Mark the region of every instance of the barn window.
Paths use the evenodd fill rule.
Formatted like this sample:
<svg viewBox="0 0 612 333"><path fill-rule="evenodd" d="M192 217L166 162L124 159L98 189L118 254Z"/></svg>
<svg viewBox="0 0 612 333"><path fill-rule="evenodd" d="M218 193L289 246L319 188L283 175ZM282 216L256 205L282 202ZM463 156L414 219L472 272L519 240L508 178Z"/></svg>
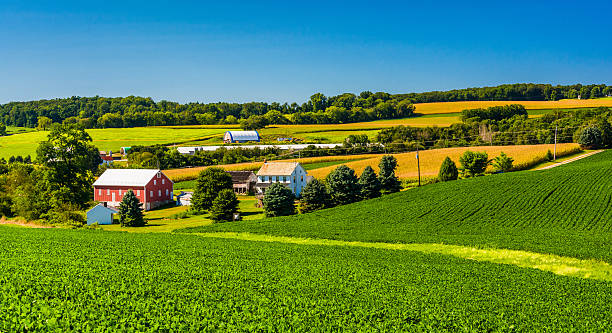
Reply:
<svg viewBox="0 0 612 333"><path fill-rule="evenodd" d="M150 191L150 196L153 197L153 191Z"/></svg>
<svg viewBox="0 0 612 333"><path fill-rule="evenodd" d="M162 179L162 185L166 184L165 183L165 179Z"/></svg>
<svg viewBox="0 0 612 333"><path fill-rule="evenodd" d="M170 195L169 194L169 193L168 189L164 190L166 191L166 196Z"/></svg>
<svg viewBox="0 0 612 333"><path fill-rule="evenodd" d="M161 190L158 190L158 197L161 197Z"/></svg>
<svg viewBox="0 0 612 333"><path fill-rule="evenodd" d="M137 192L137 196L140 196L140 190L135 191Z"/></svg>
<svg viewBox="0 0 612 333"><path fill-rule="evenodd" d="M100 189L98 189L98 195L102 195L102 190Z"/></svg>
<svg viewBox="0 0 612 333"><path fill-rule="evenodd" d="M161 178L161 173L158 172L157 174L157 178Z"/></svg>
<svg viewBox="0 0 612 333"><path fill-rule="evenodd" d="M110 195L110 189L107 189L107 195Z"/></svg>
<svg viewBox="0 0 612 333"><path fill-rule="evenodd" d="M119 190L119 194L121 197L122 193L122 190Z"/></svg>
<svg viewBox="0 0 612 333"><path fill-rule="evenodd" d="M154 180L154 185L156 185L156 180Z"/></svg>

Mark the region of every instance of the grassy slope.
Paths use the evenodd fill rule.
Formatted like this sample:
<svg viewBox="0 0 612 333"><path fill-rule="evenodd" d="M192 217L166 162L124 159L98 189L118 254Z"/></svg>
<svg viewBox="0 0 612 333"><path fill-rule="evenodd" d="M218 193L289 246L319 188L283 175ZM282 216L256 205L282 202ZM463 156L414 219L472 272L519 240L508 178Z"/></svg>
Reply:
<svg viewBox="0 0 612 333"><path fill-rule="evenodd" d="M23 229L0 227L0 283L0 331L85 331L101 327L110 330L243 331L489 331L601 331L611 326L607 303L612 295L611 283L575 278L562 277L540 271L459 259L442 255L348 247L310 246L209 239L185 235L167 234L133 234L91 231Z"/></svg>
<svg viewBox="0 0 612 333"><path fill-rule="evenodd" d="M422 243L437 242L463 245L517 249L583 258L594 258L612 262L612 151L607 151L588 158L549 170L518 172L436 184L371 200L303 215L220 225L184 230L200 232L231 231L305 237L362 241Z"/></svg>

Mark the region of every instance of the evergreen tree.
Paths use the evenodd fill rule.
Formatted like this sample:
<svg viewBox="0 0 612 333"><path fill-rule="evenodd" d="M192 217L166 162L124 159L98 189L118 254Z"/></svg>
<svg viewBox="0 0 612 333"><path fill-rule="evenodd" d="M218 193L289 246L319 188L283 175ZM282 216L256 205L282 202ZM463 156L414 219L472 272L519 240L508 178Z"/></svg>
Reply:
<svg viewBox="0 0 612 333"><path fill-rule="evenodd" d="M292 191L280 183L272 183L265 192L263 200L263 204L266 216L270 217L291 215L295 213L295 208L294 203L295 197Z"/></svg>
<svg viewBox="0 0 612 333"><path fill-rule="evenodd" d="M381 185L381 189L383 193L392 193L397 192L401 190L401 183L398 178L395 174L395 170L397 167L397 161L395 157L391 155L387 155L382 157L379 167L380 171L379 178Z"/></svg>
<svg viewBox="0 0 612 333"><path fill-rule="evenodd" d="M381 185L379 180L377 176L372 167L368 165L364 170L359 178L358 182L361 188L361 197L364 199L369 199L378 197L381 195L380 190Z"/></svg>
<svg viewBox="0 0 612 333"><path fill-rule="evenodd" d="M326 180L333 205L343 205L358 201L361 199L361 191L355 171L344 165L340 165L327 176Z"/></svg>
<svg viewBox="0 0 612 333"><path fill-rule="evenodd" d="M32 163L31 160L31 156L29 155L27 155L24 160L24 163L30 164Z"/></svg>
<svg viewBox="0 0 612 333"><path fill-rule="evenodd" d="M216 167L212 167L204 170L199 174L196 184L192 199L192 204L191 209L197 212L203 212L211 208L214 200L223 189L231 189L233 188L231 176L227 172L220 168Z"/></svg>
<svg viewBox="0 0 612 333"><path fill-rule="evenodd" d="M328 207L331 205L331 199L326 187L322 182L314 178L310 183L307 184L301 192L300 207L299 206L300 213L306 213Z"/></svg>
<svg viewBox="0 0 612 333"><path fill-rule="evenodd" d="M512 168L514 159L508 156L503 152L499 153L501 155L494 158L493 163L495 170L503 172L509 172Z"/></svg>
<svg viewBox="0 0 612 333"><path fill-rule="evenodd" d="M217 197L213 201L212 206L210 210L210 216L212 220L216 222L223 221L233 221L233 217L234 213L238 212L238 205L239 203L235 193L232 189L224 189L219 192Z"/></svg>
<svg viewBox="0 0 612 333"><path fill-rule="evenodd" d="M120 222L122 227L140 227L146 224L144 217L142 208L142 204L139 200L134 194L132 190L128 190L123 197L119 207L119 214Z"/></svg>
<svg viewBox="0 0 612 333"><path fill-rule="evenodd" d="M439 171L438 178L441 181L445 181L456 180L458 177L458 170L455 163L447 156L444 160L441 166Z"/></svg>

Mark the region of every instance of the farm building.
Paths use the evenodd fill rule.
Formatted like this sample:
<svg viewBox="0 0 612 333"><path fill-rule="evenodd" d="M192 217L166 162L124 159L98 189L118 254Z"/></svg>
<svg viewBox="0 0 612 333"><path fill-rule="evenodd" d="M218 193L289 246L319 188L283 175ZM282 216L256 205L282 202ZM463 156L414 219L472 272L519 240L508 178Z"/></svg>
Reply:
<svg viewBox="0 0 612 333"><path fill-rule="evenodd" d="M258 195L264 195L266 188L270 186L273 183L281 183L287 187L297 196L299 196L302 190L306 185L308 180L308 175L304 168L297 162L265 162L257 173L257 183L255 187Z"/></svg>
<svg viewBox="0 0 612 333"><path fill-rule="evenodd" d="M109 165L113 163L112 151L109 151L108 155L105 151L100 151L100 155L101 161L102 159L101 165Z"/></svg>
<svg viewBox="0 0 612 333"><path fill-rule="evenodd" d="M118 207L125 193L131 189L143 205L144 210L149 210L167 204L173 200L173 182L159 170L155 169L108 169L93 183L94 193L94 200L104 203L111 207Z"/></svg>
<svg viewBox="0 0 612 333"><path fill-rule="evenodd" d="M118 213L118 211L110 207L108 207L104 204L100 203L95 206L89 210L86 214L87 218L87 225L90 225L94 223L98 223L100 225L107 225L113 223L113 215Z"/></svg>
<svg viewBox="0 0 612 333"><path fill-rule="evenodd" d="M130 147L121 147L120 150L121 155L127 155L129 150L132 148Z"/></svg>
<svg viewBox="0 0 612 333"><path fill-rule="evenodd" d="M232 176L233 189L236 194L246 195L253 191L257 182L257 176L251 171L226 171Z"/></svg>
<svg viewBox="0 0 612 333"><path fill-rule="evenodd" d="M224 140L223 138L224 143L235 143L256 142L260 142L260 134L256 131L227 131L224 135Z"/></svg>
<svg viewBox="0 0 612 333"><path fill-rule="evenodd" d="M177 199L176 202L177 206L189 206L191 205L191 201L193 194L193 192L189 192L181 191L181 194L177 195Z"/></svg>

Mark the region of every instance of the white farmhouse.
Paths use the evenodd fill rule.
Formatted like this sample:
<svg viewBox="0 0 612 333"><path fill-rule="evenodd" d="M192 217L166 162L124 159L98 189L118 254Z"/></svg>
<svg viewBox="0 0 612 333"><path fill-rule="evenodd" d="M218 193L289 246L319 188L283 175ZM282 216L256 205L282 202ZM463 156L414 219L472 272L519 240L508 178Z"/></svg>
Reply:
<svg viewBox="0 0 612 333"><path fill-rule="evenodd" d="M257 183L255 187L258 195L262 195L265 194L265 190L273 183L281 183L291 190L296 196L299 196L302 190L306 185L309 178L304 168L297 162L265 162L257 173Z"/></svg>

